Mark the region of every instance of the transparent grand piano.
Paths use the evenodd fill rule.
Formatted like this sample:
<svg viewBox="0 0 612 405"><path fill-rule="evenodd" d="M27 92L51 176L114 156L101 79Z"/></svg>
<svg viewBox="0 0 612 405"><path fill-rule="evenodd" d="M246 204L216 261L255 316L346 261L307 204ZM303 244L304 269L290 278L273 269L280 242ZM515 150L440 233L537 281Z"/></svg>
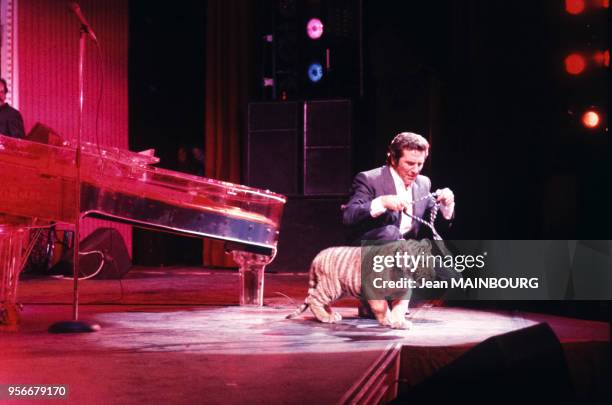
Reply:
<svg viewBox="0 0 612 405"><path fill-rule="evenodd" d="M272 192L158 168L151 165L160 162L157 157L110 147L101 147L87 143L82 143L80 213L76 213L76 149L67 142L58 146L7 137L0 134L0 182L3 194L0 199L0 310L9 308L15 304L19 273L25 261L30 230L54 222L73 224L85 217L96 217L127 223L146 228L226 241L226 247L240 267L240 305L263 305L263 277L265 267L275 256L281 218L286 198Z"/></svg>

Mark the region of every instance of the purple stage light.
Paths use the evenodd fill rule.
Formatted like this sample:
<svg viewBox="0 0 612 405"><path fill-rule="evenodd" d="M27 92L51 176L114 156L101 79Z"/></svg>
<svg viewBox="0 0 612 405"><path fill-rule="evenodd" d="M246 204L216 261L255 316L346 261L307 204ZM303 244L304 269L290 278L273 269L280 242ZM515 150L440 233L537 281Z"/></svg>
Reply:
<svg viewBox="0 0 612 405"><path fill-rule="evenodd" d="M307 34L309 38L315 40L320 38L323 34L323 25L320 19L317 18L313 18L308 21L306 28Z"/></svg>

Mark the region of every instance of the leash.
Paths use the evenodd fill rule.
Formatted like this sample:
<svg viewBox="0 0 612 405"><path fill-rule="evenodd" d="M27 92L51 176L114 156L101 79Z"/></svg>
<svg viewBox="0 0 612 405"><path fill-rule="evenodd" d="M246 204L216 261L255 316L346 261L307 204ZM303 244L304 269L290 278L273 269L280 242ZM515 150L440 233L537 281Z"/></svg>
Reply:
<svg viewBox="0 0 612 405"><path fill-rule="evenodd" d="M421 218L408 213L406 209L404 209L403 213L415 220L425 225L430 228L433 234L433 240L443 240L436 230L434 226L435 221L441 204L437 200L438 194L433 192L409 203L412 205L425 200L431 200L434 204L430 212L430 216L429 221L425 221L425 220Z"/></svg>

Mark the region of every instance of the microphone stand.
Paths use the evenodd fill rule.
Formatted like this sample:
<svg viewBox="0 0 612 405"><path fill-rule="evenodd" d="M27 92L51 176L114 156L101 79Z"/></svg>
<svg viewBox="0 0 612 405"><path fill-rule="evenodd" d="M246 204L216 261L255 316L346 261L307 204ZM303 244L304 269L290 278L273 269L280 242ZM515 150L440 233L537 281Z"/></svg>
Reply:
<svg viewBox="0 0 612 405"><path fill-rule="evenodd" d="M88 28L85 24L81 24L79 40L78 75L79 109L77 121L78 125L75 164L76 172L75 197L76 219L74 232L73 253L73 320L56 322L49 327L49 331L53 333L69 333L92 332L100 330L100 325L84 321L79 321L78 307L79 303L78 286L80 233L81 207L81 145L83 129L84 84L84 72L83 70L87 36L90 35Z"/></svg>

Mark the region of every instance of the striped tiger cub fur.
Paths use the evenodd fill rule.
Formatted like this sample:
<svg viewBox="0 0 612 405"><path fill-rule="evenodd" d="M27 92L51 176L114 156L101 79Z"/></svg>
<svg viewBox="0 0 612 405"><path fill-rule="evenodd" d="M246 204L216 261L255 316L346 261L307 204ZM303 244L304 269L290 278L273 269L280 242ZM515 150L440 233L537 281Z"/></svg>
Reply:
<svg viewBox="0 0 612 405"><path fill-rule="evenodd" d="M333 312L329 304L345 296L352 296L358 298L362 296L361 285L362 281L361 272L361 261L362 247L349 247L345 246L325 249L316 256L311 264L308 294L303 304L285 318L289 319L295 318L309 308L318 320L325 323L334 323L343 319L338 312ZM409 299L400 299L392 301L393 307L389 309L387 301L383 299L369 299L368 303L378 322L382 325L397 329L408 329L412 324L404 318L409 305ZM431 243L427 240L420 241L412 240L405 240L374 247L371 249L377 249L376 254L383 255L395 256L396 252L406 252L410 255L427 254L431 253ZM422 278L433 279L435 273L433 268L418 268L413 272L408 269L401 269L408 278L418 279Z"/></svg>

